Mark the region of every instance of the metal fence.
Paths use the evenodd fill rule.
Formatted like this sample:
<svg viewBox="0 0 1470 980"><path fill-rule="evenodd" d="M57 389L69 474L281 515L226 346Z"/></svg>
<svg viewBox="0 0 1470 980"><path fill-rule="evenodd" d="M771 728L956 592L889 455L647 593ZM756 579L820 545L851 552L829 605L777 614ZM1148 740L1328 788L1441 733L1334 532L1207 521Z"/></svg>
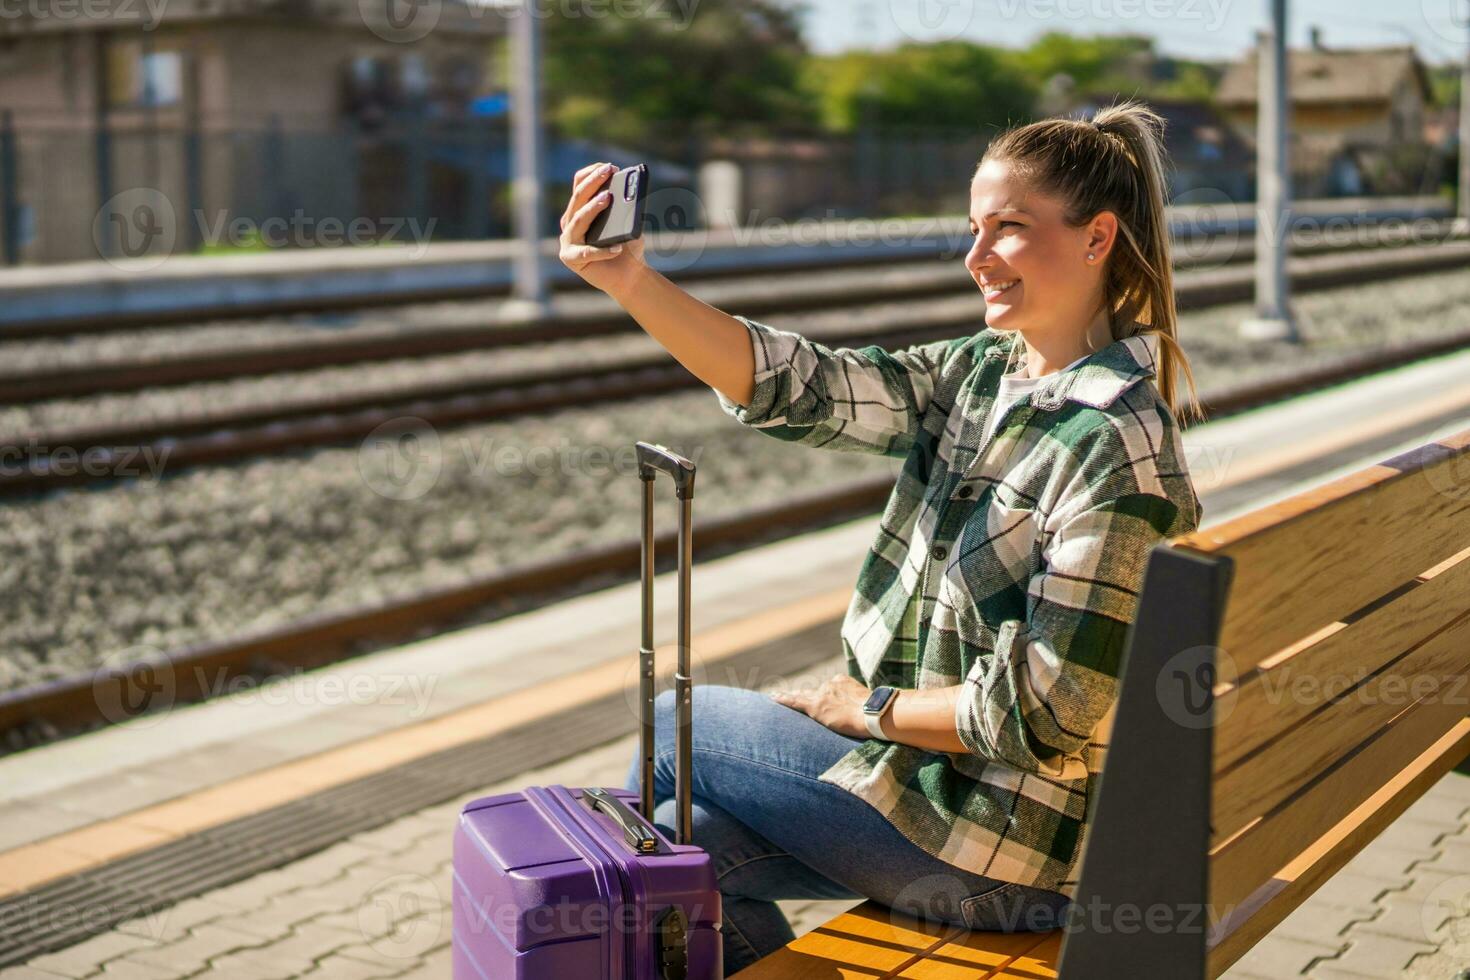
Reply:
<svg viewBox="0 0 1470 980"><path fill-rule="evenodd" d="M217 253L279 248L484 239L511 236L511 151L504 119L389 119L371 125L277 117L248 120L137 119L104 125L49 120L0 109L0 260L6 264L59 262L118 256ZM611 145L548 134L542 234L554 236L575 169L595 160L650 163L651 187L648 218L651 228L691 228L809 219L964 213L968 208L968 179L985 148L987 138L969 129L872 128L854 136L727 127L688 131L635 145ZM1313 197L1436 192L1449 177L1444 154L1429 146L1412 144L1355 150L1355 156L1300 153L1294 163L1294 194ZM1183 144L1172 151L1171 195L1183 200L1252 201L1254 160Z"/></svg>

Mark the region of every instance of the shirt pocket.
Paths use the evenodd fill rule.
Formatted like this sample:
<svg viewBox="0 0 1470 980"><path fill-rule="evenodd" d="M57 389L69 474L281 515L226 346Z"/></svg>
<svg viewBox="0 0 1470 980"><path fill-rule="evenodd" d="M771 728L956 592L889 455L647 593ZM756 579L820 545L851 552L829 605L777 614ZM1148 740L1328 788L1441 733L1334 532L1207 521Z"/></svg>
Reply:
<svg viewBox="0 0 1470 980"><path fill-rule="evenodd" d="M997 484L989 495L979 503L962 528L958 540L957 570L972 589L983 589L985 594L1018 584L1023 592L1038 567L1042 521L1036 509L1002 484Z"/></svg>

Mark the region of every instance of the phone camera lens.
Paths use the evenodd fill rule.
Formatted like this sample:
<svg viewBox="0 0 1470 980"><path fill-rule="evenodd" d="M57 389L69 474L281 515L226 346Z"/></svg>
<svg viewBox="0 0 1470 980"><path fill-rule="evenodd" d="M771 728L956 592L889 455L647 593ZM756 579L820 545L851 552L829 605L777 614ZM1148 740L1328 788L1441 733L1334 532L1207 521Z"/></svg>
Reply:
<svg viewBox="0 0 1470 980"><path fill-rule="evenodd" d="M636 198L637 190L640 178L638 172L634 171L629 177L625 184L624 197L625 201L631 202Z"/></svg>

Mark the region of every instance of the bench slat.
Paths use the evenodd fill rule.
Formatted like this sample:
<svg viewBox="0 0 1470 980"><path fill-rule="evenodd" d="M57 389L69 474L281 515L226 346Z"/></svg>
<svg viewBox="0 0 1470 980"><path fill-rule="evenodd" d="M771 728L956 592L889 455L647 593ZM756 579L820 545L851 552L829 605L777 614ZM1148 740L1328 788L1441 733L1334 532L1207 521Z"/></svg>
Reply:
<svg viewBox="0 0 1470 980"><path fill-rule="evenodd" d="M1462 609L1465 596L1470 595L1470 548L1443 563L1399 597L1350 623L1331 628L1331 632L1277 660L1262 665L1262 670L1240 678L1238 685L1218 695L1214 764L1216 773L1221 773L1274 739L1324 703L1323 691L1341 692L1383 666L1421 639L1445 627Z"/></svg>
<svg viewBox="0 0 1470 980"><path fill-rule="evenodd" d="M871 980L890 976L964 930L942 923L920 920L869 900L799 937L791 943L734 975L733 980Z"/></svg>
<svg viewBox="0 0 1470 980"><path fill-rule="evenodd" d="M1234 585L1218 645L1229 653L1238 672L1250 670L1268 656L1377 599L1470 544L1470 497L1456 491L1470 446L1470 429L1263 508L1176 539L1177 545L1235 560ZM1352 569L1352 575L1322 574L1323 569Z"/></svg>
<svg viewBox="0 0 1470 980"><path fill-rule="evenodd" d="M1303 842L1319 840L1376 792L1386 774L1406 771L1424 751L1466 716L1460 697L1424 699L1405 711L1363 749L1331 769L1285 807L1279 809L1234 838L1212 849L1210 860L1210 903L1223 914L1242 902L1303 851Z"/></svg>
<svg viewBox="0 0 1470 980"><path fill-rule="evenodd" d="M1453 624L1339 700L1323 707L1259 752L1216 778L1212 789L1213 843L1221 842L1276 807L1360 745L1373 737L1415 698L1440 689L1454 693L1453 682L1465 672L1470 656L1470 611L1464 611Z"/></svg>
<svg viewBox="0 0 1470 980"><path fill-rule="evenodd" d="M895 975L895 980L990 980L994 978L1055 978L1060 948L1060 931L1052 933L967 932L942 945Z"/></svg>
<svg viewBox="0 0 1470 980"><path fill-rule="evenodd" d="M1273 881L1273 887L1261 889L1222 923L1209 955L1210 978L1218 977L1387 827L1434 784L1470 753L1470 719L1464 719L1345 818L1285 867Z"/></svg>

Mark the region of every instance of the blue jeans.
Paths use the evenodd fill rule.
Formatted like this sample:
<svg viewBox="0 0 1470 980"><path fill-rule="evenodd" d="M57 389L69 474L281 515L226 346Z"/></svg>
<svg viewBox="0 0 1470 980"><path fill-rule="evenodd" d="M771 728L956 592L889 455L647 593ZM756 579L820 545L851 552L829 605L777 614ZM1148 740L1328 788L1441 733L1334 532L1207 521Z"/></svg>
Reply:
<svg viewBox="0 0 1470 980"><path fill-rule="evenodd" d="M692 695L692 842L711 854L722 899L725 973L727 977L796 938L776 899L836 900L869 898L917 917L981 930L1035 931L1061 927L1069 900L1059 893L984 877L939 860L908 840L876 808L841 787L818 781L818 776L862 741L838 734L799 711L773 701L764 693L730 686L702 685ZM673 690L655 700L655 826L671 840L675 838ZM637 792L641 776L635 751L624 787Z"/></svg>

